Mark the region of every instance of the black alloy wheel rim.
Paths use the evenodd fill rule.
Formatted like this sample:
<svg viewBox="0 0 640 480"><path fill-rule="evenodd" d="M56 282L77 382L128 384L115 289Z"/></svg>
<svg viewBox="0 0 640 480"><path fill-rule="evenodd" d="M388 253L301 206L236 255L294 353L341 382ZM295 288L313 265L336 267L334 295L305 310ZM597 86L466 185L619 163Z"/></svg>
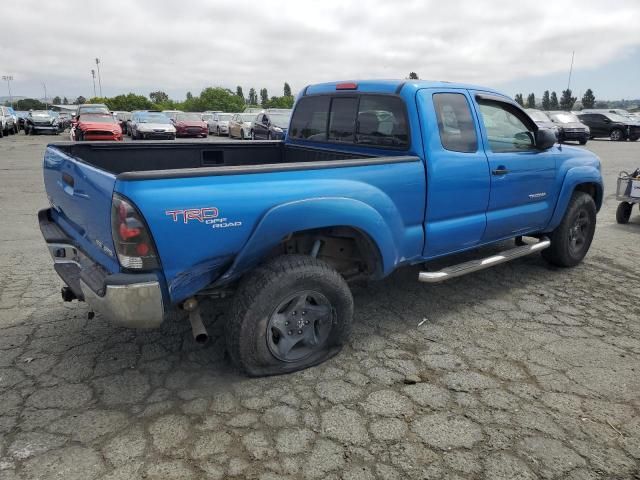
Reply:
<svg viewBox="0 0 640 480"><path fill-rule="evenodd" d="M587 240L587 234L589 229L590 223L587 212L584 210L580 210L569 230L569 248L573 256L579 256L585 247Z"/></svg>
<svg viewBox="0 0 640 480"><path fill-rule="evenodd" d="M332 330L334 312L328 299L321 293L314 291L301 291L286 297L274 310L270 316L267 325L267 345L272 355L279 360L285 362L295 362L303 360L324 349Z"/></svg>

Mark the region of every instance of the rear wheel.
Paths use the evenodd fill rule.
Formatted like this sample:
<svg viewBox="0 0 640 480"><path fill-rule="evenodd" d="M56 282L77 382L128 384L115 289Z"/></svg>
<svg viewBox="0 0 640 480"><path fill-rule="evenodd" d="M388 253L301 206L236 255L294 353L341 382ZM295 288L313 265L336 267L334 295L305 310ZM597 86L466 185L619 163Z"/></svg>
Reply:
<svg viewBox="0 0 640 480"><path fill-rule="evenodd" d="M620 129L615 128L611 131L610 135L610 139L613 141L623 141L624 139L624 132Z"/></svg>
<svg viewBox="0 0 640 480"><path fill-rule="evenodd" d="M226 338L227 348L234 364L251 376L260 376L280 374L296 371L318 364L337 354L349 337L353 313L353 298L344 278L326 263L311 257L300 255L283 255L258 268L244 279L235 295L230 317L226 326Z"/></svg>
<svg viewBox="0 0 640 480"><path fill-rule="evenodd" d="M549 236L551 240L550 247L542 251L543 257L551 264L562 267L571 267L580 263L590 248L596 225L596 207L593 198L585 192L574 192L560 224Z"/></svg>
<svg viewBox="0 0 640 480"><path fill-rule="evenodd" d="M627 224L631 216L633 204L626 202L621 202L618 206L616 212L616 219L617 223L622 224Z"/></svg>

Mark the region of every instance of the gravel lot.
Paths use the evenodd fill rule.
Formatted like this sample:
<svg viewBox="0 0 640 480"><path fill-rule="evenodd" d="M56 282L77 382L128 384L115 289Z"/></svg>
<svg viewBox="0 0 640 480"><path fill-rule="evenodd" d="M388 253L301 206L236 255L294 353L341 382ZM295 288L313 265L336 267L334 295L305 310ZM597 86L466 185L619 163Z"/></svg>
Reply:
<svg viewBox="0 0 640 480"><path fill-rule="evenodd" d="M571 270L551 269L538 255L432 287L417 282L418 268L405 268L383 282L355 288L356 316L352 343L335 359L302 373L267 379L246 379L236 374L225 359L219 337L222 315L208 321L214 340L202 349L193 342L187 323L165 325L161 330L144 333L114 327L97 317L88 321L86 305L61 303L60 286L37 225L36 211L48 205L42 185L41 165L44 146L54 137L21 135L0 139L0 474L1 479L263 478L382 479L640 479L640 216L636 207L631 225L615 224L615 178L619 170L640 167L640 143L593 141L586 146L602 158L607 191L593 246L583 265Z"/></svg>

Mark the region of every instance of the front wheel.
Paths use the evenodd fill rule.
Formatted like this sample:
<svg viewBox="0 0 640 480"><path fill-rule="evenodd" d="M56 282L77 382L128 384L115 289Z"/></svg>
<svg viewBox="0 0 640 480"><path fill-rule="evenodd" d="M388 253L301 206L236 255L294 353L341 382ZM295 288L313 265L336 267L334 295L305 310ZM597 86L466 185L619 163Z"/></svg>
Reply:
<svg viewBox="0 0 640 480"><path fill-rule="evenodd" d="M303 255L283 255L258 268L244 279L235 295L230 317L227 322L225 332L227 349L234 364L250 376L262 376L288 373L304 369L322 362L338 353L350 335L353 312L353 299L347 283L339 273L323 261Z"/></svg>
<svg viewBox="0 0 640 480"><path fill-rule="evenodd" d="M616 219L617 223L622 224L627 224L631 216L633 205L632 203L625 202L621 202L618 206L616 212Z"/></svg>
<svg viewBox="0 0 640 480"><path fill-rule="evenodd" d="M579 140L579 144L582 145L586 145L587 141L586 139L582 139L584 140Z"/></svg>
<svg viewBox="0 0 640 480"><path fill-rule="evenodd" d="M624 139L624 132L621 130L616 128L611 131L610 135L610 139L613 141L623 141Z"/></svg>
<svg viewBox="0 0 640 480"><path fill-rule="evenodd" d="M574 192L561 222L549 236L551 241L550 247L542 251L543 257L551 264L562 267L571 267L580 263L586 255L590 247L595 232L596 222L596 208L594 200L591 196L583 192Z"/></svg>

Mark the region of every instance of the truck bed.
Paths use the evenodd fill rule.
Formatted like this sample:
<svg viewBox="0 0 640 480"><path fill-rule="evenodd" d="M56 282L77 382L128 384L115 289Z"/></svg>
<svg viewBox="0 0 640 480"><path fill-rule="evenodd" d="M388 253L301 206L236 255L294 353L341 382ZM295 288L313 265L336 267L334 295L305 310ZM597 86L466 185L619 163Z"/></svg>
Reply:
<svg viewBox="0 0 640 480"><path fill-rule="evenodd" d="M354 154L333 150L291 146L278 142L258 141L260 142L218 142L214 143L192 142L178 142L174 143L160 142L128 143L100 142L74 143L70 142L51 144L50 146L79 161L115 175L138 172L161 172L172 171L181 176L185 174L184 170L207 169L199 174L208 174L211 168L306 163L376 158L372 155ZM139 174L136 178L147 177Z"/></svg>

